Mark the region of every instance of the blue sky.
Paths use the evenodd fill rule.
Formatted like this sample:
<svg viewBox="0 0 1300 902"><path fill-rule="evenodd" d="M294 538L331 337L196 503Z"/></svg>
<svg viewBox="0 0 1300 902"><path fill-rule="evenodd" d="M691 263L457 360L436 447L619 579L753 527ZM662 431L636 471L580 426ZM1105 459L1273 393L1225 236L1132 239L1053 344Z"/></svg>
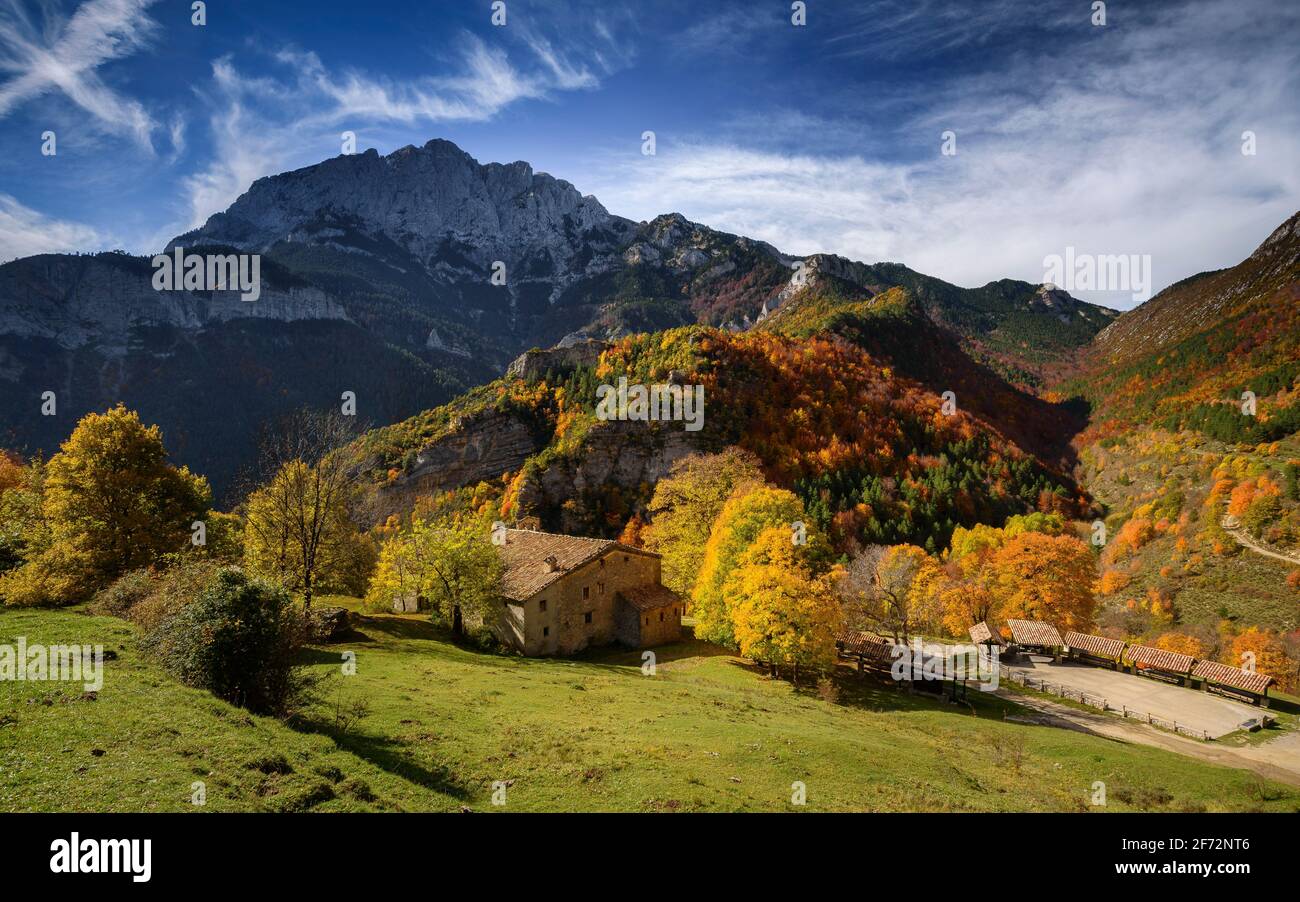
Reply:
<svg viewBox="0 0 1300 902"><path fill-rule="evenodd" d="M434 137L450 138L483 162L524 159L596 196L613 212L642 220L672 210L715 227L762 238L793 254L827 250L865 261L894 260L965 286L1008 276L1041 282L1046 254L1151 254L1156 289L1200 270L1236 264L1300 203L1300 5L1288 0L1108 3L1105 26L1092 25L1092 3L918 0L847 3L807 0L807 26L792 26L790 2L617 2L506 0L506 26L491 25L491 2L317 2L299 4L210 0L205 27L192 26L190 0L0 0L0 261L43 251L117 248L150 253L234 200L254 179L339 154L344 129L383 153ZM41 134L56 133L58 155L41 156ZM656 132L657 154L641 154L641 133ZM1131 307L1128 295L1097 293L1091 299ZM943 132L956 133L956 155L940 154ZM1256 155L1242 155L1242 132L1255 132Z"/></svg>

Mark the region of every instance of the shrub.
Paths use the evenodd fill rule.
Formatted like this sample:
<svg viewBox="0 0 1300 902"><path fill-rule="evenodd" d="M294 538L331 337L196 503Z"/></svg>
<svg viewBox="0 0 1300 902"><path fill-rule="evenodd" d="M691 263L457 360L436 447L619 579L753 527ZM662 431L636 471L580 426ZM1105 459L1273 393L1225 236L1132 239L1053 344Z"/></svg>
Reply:
<svg viewBox="0 0 1300 902"><path fill-rule="evenodd" d="M125 618L130 610L146 598L154 591L159 576L149 568L142 568L123 575L94 596L89 606L92 613Z"/></svg>
<svg viewBox="0 0 1300 902"><path fill-rule="evenodd" d="M209 690L218 697L257 713L289 714L303 696L308 684L293 661L302 640L303 623L287 591L250 577L238 568L223 568L197 598L166 617L145 636L145 645L161 664L184 683Z"/></svg>
<svg viewBox="0 0 1300 902"><path fill-rule="evenodd" d="M164 556L157 566L138 569L123 575L93 597L89 607L93 613L122 617L135 624L146 634L201 594L215 579L222 565L205 555L181 553Z"/></svg>

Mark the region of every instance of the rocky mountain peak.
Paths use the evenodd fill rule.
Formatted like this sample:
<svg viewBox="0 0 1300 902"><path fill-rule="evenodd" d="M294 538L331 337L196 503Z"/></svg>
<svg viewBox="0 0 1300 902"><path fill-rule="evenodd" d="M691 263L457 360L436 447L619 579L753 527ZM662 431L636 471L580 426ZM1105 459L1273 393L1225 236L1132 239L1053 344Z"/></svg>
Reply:
<svg viewBox="0 0 1300 902"><path fill-rule="evenodd" d="M622 232L632 224L609 214L596 198L582 195L571 183L535 171L527 162L481 164L450 141L435 139L420 147L409 145L382 157L375 152L339 156L316 165L258 180L225 211L212 216L201 228L176 238L171 245L218 244L250 251L265 251L281 242L341 241L335 231L316 238L321 224L345 223L365 237L388 239L426 265L451 243L466 265L486 268L496 259L511 265L543 255L560 261L576 254L584 235L595 230Z"/></svg>

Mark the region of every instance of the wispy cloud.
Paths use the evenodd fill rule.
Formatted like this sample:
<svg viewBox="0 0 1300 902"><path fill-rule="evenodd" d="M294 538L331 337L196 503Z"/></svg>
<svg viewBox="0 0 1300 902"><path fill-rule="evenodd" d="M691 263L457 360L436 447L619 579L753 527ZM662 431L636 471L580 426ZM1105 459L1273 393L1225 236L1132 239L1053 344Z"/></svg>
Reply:
<svg viewBox="0 0 1300 902"><path fill-rule="evenodd" d="M453 62L446 73L399 81L355 69L331 70L316 53L288 47L273 55L282 68L280 75L245 76L228 57L213 65L213 90L206 96L211 106L212 157L207 167L184 180L190 206L185 229L199 226L212 214L226 207L258 177L314 162L338 152L340 129L363 132L390 125L413 126L451 122L489 121L516 102L597 86L600 80L588 67L577 65L547 39L529 33L522 43L524 63L515 62L505 46L491 45L470 32L461 33Z"/></svg>
<svg viewBox="0 0 1300 902"><path fill-rule="evenodd" d="M153 118L141 103L118 93L101 78L97 70L109 62L127 57L145 47L158 26L145 12L157 0L88 0L69 18L64 18L56 7L45 5L39 25L15 0L11 0L7 9L0 9L0 72L13 76L0 85L0 119L21 104L51 93L58 93L92 116L95 122L109 132L127 134L152 153Z"/></svg>
<svg viewBox="0 0 1300 902"><path fill-rule="evenodd" d="M1300 51L1277 35L1296 32L1300 14L1260 2L1215 0L1170 7L1144 27L1088 35L1089 53L1065 53L1053 44L947 83L899 122L863 122L856 109L850 117L804 110L771 117L767 129L746 120L717 137L660 135L658 157L611 156L578 183L616 213L644 218L673 209L709 225L758 237L792 253L833 252L865 261L894 260L965 286L1009 276L1040 282L1043 257L1074 245L1079 253L1151 254L1157 289L1199 271L1241 260L1271 229L1300 207L1300 111L1295 107ZM918 152L884 162L869 152L884 129L892 145L913 146ZM1133 306L1128 294L1097 292L1088 298L1117 306ZM949 128L957 134L957 156L941 156L941 134ZM1241 155L1241 132L1257 133L1258 155ZM968 40L940 22L926 26L947 41ZM867 152L851 148L855 127ZM793 150L791 132L804 138Z"/></svg>
<svg viewBox="0 0 1300 902"><path fill-rule="evenodd" d="M25 206L7 194L0 194L0 263L36 254L104 249L110 244L98 231L82 224L50 218Z"/></svg>

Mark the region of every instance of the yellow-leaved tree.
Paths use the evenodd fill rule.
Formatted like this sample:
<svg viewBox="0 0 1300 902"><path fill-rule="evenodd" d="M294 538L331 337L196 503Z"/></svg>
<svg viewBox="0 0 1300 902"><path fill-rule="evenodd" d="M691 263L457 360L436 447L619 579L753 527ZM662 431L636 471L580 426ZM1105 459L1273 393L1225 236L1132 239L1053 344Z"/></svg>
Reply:
<svg viewBox="0 0 1300 902"><path fill-rule="evenodd" d="M320 476L317 467L299 460L286 463L268 485L252 493L247 499L243 537L244 562L249 570L303 595L307 608L317 594L332 591L363 591L374 558L366 540L354 523L350 510L353 495L351 487Z"/></svg>
<svg viewBox="0 0 1300 902"><path fill-rule="evenodd" d="M489 524L477 518L465 517L458 520L417 520L408 528L386 539L380 552L378 565L366 596L367 604L373 608L389 608L396 598L416 598L430 605L437 616L449 623L454 636L462 636L466 619L477 625L491 626L499 613L504 565L501 556L492 543Z"/></svg>
<svg viewBox="0 0 1300 902"><path fill-rule="evenodd" d="M317 594L330 591L364 592L376 556L371 541L358 530L352 511L358 496L359 463L353 442L356 428L352 419L337 412L304 409L285 418L263 437L261 467L268 481L247 498L243 534L244 560L249 569L303 596L306 609Z"/></svg>
<svg viewBox="0 0 1300 902"><path fill-rule="evenodd" d="M830 572L816 578L790 538L790 529L782 527L768 527L762 531L751 545L741 554L737 566L724 582L724 592L737 645L742 655L768 664L776 675L781 667L791 667L794 682L798 681L799 669L828 670L834 666L836 655L835 640L841 626L841 611L831 584L834 577Z"/></svg>
<svg viewBox="0 0 1300 902"><path fill-rule="evenodd" d="M733 446L715 454L692 454L675 463L668 475L657 483L649 508L652 524L643 531L647 548L661 555L662 583L685 597L690 597L700 571L712 527L737 484L761 482L762 474L758 459L749 453Z"/></svg>
<svg viewBox="0 0 1300 902"><path fill-rule="evenodd" d="M799 549L799 555L816 570L825 570L829 556L829 547L824 537L807 522L803 505L797 496L786 490L754 482L746 482L737 486L724 505L713 526L704 550L700 571L691 596L691 610L696 621L695 634L697 638L736 648L736 640L725 590L727 580L739 565L743 554L765 529L772 527L784 530L786 542ZM793 540L798 531L795 524L803 524L804 544L796 546Z"/></svg>
<svg viewBox="0 0 1300 902"><path fill-rule="evenodd" d="M154 564L163 554L179 551L190 544L192 523L208 510L211 494L207 481L186 468L169 465L159 427L142 425L137 414L120 404L104 413L85 415L43 470L40 505L41 546L20 566L0 578L0 596L12 605L66 603L82 600L126 572Z"/></svg>

